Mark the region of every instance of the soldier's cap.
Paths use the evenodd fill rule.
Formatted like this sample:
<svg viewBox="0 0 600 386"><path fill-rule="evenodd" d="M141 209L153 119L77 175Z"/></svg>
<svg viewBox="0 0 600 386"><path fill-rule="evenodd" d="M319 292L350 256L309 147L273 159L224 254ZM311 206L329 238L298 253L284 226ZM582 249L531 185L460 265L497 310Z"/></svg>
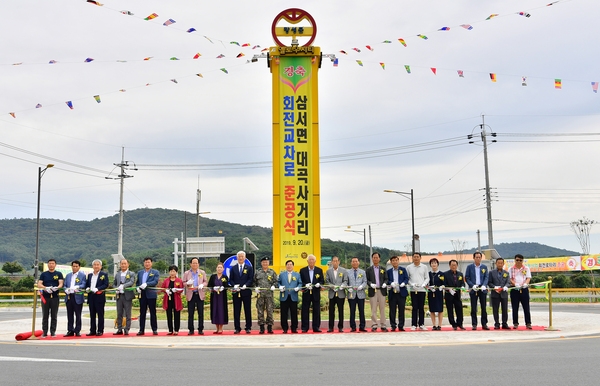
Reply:
<svg viewBox="0 0 600 386"><path fill-rule="evenodd" d="M269 257L267 256L265 256L260 259L261 263L263 261L269 261Z"/></svg>

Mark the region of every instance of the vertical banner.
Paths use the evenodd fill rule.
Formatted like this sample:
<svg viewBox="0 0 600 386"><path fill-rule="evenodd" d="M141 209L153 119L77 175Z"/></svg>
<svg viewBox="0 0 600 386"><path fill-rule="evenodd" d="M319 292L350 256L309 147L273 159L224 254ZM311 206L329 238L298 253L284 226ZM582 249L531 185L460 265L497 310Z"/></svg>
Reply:
<svg viewBox="0 0 600 386"><path fill-rule="evenodd" d="M273 34L277 43L281 44L276 35L293 37L296 44L289 46L280 45L269 49L269 64L272 75L273 99L273 125L272 129L273 149L273 267L276 271L285 269L285 261L290 260L294 261L296 271L307 265L307 256L313 253L317 258L317 262L321 262L320 221L319 146L318 125L318 71L321 61L320 47L298 45L296 38L313 34L316 29L313 22L312 27L276 27L279 21L295 24L307 19L306 12L296 9L291 9L280 13L273 23Z"/></svg>

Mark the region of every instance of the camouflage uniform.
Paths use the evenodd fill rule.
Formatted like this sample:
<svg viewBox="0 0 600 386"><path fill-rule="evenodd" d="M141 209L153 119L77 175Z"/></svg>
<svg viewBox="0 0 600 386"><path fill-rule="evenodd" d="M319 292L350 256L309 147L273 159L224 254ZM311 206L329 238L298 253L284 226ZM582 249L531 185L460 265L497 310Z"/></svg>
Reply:
<svg viewBox="0 0 600 386"><path fill-rule="evenodd" d="M263 327L266 323L268 326L273 326L273 314L274 308L273 291L269 290L273 286L277 287L278 280L278 276L272 268L268 268L266 272L261 268L256 271L254 278L254 287L266 288L268 289L261 289L256 303L258 318L258 324ZM267 314L266 322L265 321L264 315L265 309Z"/></svg>

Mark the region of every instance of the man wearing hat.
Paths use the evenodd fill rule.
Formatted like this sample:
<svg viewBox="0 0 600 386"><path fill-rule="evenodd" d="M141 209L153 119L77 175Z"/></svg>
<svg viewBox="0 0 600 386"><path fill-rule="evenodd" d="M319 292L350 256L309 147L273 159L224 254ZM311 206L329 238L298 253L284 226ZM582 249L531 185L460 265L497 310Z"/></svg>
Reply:
<svg viewBox="0 0 600 386"><path fill-rule="evenodd" d="M265 322L267 325L267 331L269 334L273 334L273 319L274 303L273 292L278 281L278 276L272 268L269 268L269 257L265 256L260 259L261 267L256 272L254 276L254 285L257 295L256 308L257 306L258 321L260 329L260 334L265 334ZM264 315L266 310L266 322Z"/></svg>

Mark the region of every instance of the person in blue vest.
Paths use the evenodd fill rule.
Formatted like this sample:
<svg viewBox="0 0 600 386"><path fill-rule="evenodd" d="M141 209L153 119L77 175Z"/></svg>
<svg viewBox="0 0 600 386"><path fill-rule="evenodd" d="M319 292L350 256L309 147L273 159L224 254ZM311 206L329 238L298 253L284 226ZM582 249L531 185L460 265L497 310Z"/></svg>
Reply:
<svg viewBox="0 0 600 386"><path fill-rule="evenodd" d="M109 285L109 281L107 272L101 271L102 263L99 259L95 259L92 263L93 272L89 274L86 281L88 296L87 302L89 307L90 315L90 331L86 336L102 336L104 329L104 310L106 301L105 292Z"/></svg>
<svg viewBox="0 0 600 386"><path fill-rule="evenodd" d="M151 257L146 257L144 260L144 269L137 272L137 290L140 295L140 306L139 327L138 336L145 334L145 329L146 313L149 309L150 315L150 324L154 335L158 335L158 330L156 309L157 291L150 288L158 285L160 273L155 269L152 268L153 261Z"/></svg>
<svg viewBox="0 0 600 386"><path fill-rule="evenodd" d="M65 302L67 310L67 333L63 336L67 337L74 336L81 336L82 318L82 311L84 300L83 292L86 287L86 274L80 271L80 261L76 260L71 262L72 272L67 275L64 281L65 289Z"/></svg>

